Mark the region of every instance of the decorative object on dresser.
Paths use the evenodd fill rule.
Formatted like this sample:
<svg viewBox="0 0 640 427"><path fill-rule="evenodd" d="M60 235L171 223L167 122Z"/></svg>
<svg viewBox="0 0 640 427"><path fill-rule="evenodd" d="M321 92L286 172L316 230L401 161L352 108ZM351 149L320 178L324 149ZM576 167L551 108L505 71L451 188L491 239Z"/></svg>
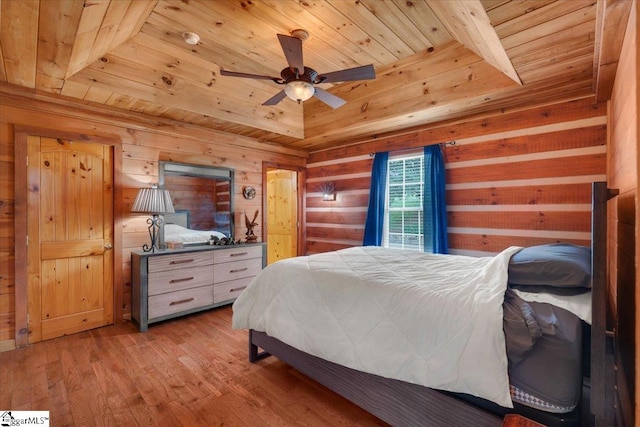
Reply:
<svg viewBox="0 0 640 427"><path fill-rule="evenodd" d="M155 184L150 188L143 188L139 189L136 198L132 207L131 212L138 213L145 213L152 214L152 218L147 218L147 224L149 224L148 230L151 242L151 245L143 245L144 252L155 252L158 248L157 242L159 231L162 221L159 217L160 214L175 212L169 191L158 188Z"/></svg>
<svg viewBox="0 0 640 427"><path fill-rule="evenodd" d="M171 250L164 250L153 253L137 251L132 252L132 318L141 332L146 331L150 324L204 310L232 303L252 280L266 265L266 243L249 245L241 244L222 246L202 246Z"/></svg>
<svg viewBox="0 0 640 427"><path fill-rule="evenodd" d="M246 239L247 243L254 243L257 241L257 237L254 233L254 228L258 225L256 221L259 212L257 209L254 215L253 220L249 221L245 211L245 221L247 229L246 235Z"/></svg>
<svg viewBox="0 0 640 427"><path fill-rule="evenodd" d="M212 236L211 240L209 240L209 244L218 246L237 245L242 244L241 240L239 238L237 241L232 238L229 238L225 237L219 238L216 236Z"/></svg>

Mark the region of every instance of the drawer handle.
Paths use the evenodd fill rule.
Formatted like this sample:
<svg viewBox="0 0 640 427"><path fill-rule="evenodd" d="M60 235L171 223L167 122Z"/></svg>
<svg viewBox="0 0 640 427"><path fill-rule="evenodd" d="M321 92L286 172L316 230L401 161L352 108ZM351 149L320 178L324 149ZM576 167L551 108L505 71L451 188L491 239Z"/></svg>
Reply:
<svg viewBox="0 0 640 427"><path fill-rule="evenodd" d="M190 263L194 261L194 259L187 259L183 260L174 260L170 261L170 265L181 264Z"/></svg>
<svg viewBox="0 0 640 427"><path fill-rule="evenodd" d="M194 277L186 277L188 278L174 279L170 280L169 284L170 283L177 283L182 282L189 281L194 279Z"/></svg>
<svg viewBox="0 0 640 427"><path fill-rule="evenodd" d="M186 303L190 302L194 300L193 296L192 298L185 299L171 302L169 305L172 306Z"/></svg>
<svg viewBox="0 0 640 427"><path fill-rule="evenodd" d="M241 256L248 255L248 252L243 252L239 253L233 253L228 256L232 257L237 256Z"/></svg>
<svg viewBox="0 0 640 427"><path fill-rule="evenodd" d="M248 286L244 286L239 288L230 289L230 292L235 292L243 290Z"/></svg>
<svg viewBox="0 0 640 427"><path fill-rule="evenodd" d="M234 269L236 270L230 270L230 273L236 273L248 270L248 267L244 267L246 268Z"/></svg>

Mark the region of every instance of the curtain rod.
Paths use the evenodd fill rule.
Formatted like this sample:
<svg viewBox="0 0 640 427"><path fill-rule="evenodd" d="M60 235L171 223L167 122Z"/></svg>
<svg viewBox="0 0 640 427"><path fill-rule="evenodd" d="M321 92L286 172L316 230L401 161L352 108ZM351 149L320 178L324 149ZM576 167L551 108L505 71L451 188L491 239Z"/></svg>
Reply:
<svg viewBox="0 0 640 427"><path fill-rule="evenodd" d="M430 144L433 145L439 145L443 147L445 147L448 145L452 146L456 145L456 140L452 140L448 141L435 144ZM408 148L397 150L393 150L393 152L399 152L419 149L424 147L410 147L412 148ZM373 153L369 153L370 157L374 157L376 153L372 152Z"/></svg>

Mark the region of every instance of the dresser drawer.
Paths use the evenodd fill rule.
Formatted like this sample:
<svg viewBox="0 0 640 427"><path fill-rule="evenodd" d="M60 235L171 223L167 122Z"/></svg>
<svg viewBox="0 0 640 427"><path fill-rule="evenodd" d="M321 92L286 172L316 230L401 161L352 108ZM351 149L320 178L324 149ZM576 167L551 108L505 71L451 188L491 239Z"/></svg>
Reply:
<svg viewBox="0 0 640 427"><path fill-rule="evenodd" d="M131 251L131 319L138 324L140 332L146 331L151 324L172 318L232 303L264 266L265 243L222 246L205 245L174 250L164 250L155 252Z"/></svg>
<svg viewBox="0 0 640 427"><path fill-rule="evenodd" d="M213 265L208 265L199 267L187 268L157 272L149 273L148 295L153 295L201 286L213 284Z"/></svg>
<svg viewBox="0 0 640 427"><path fill-rule="evenodd" d="M257 258L262 258L262 252L263 250L261 245L256 246L247 245L231 249L217 250L213 251L214 253L214 260L215 264L224 263L232 261L244 260L248 259Z"/></svg>
<svg viewBox="0 0 640 427"><path fill-rule="evenodd" d="M151 296L148 298L148 315L150 320L156 318L213 304L213 286L211 285Z"/></svg>
<svg viewBox="0 0 640 427"><path fill-rule="evenodd" d="M230 300L236 299L245 288L250 284L254 277L249 277L215 284L213 289L214 295L214 302L217 303Z"/></svg>
<svg viewBox="0 0 640 427"><path fill-rule="evenodd" d="M229 262L222 264L216 264L214 268L214 282L215 284L223 282L248 277L252 277L258 274L262 268L262 259L256 258L257 259L252 259L240 261Z"/></svg>
<svg viewBox="0 0 640 427"><path fill-rule="evenodd" d="M213 251L207 251L203 252L192 252L180 254L174 254L163 256L150 257L148 260L148 272L165 271L186 268L190 268L200 266L213 264Z"/></svg>

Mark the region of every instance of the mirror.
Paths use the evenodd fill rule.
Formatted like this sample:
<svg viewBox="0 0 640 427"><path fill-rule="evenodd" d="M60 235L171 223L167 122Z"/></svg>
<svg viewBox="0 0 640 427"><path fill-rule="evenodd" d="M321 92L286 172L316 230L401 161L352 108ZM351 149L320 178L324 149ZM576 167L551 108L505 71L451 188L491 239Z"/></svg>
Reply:
<svg viewBox="0 0 640 427"><path fill-rule="evenodd" d="M163 248L170 242L182 243L184 245L197 245L208 244L212 238L233 237L234 226L233 219L234 170L226 168L161 161L159 165L159 186L169 191L175 210L175 214L165 214L160 234L160 242Z"/></svg>

